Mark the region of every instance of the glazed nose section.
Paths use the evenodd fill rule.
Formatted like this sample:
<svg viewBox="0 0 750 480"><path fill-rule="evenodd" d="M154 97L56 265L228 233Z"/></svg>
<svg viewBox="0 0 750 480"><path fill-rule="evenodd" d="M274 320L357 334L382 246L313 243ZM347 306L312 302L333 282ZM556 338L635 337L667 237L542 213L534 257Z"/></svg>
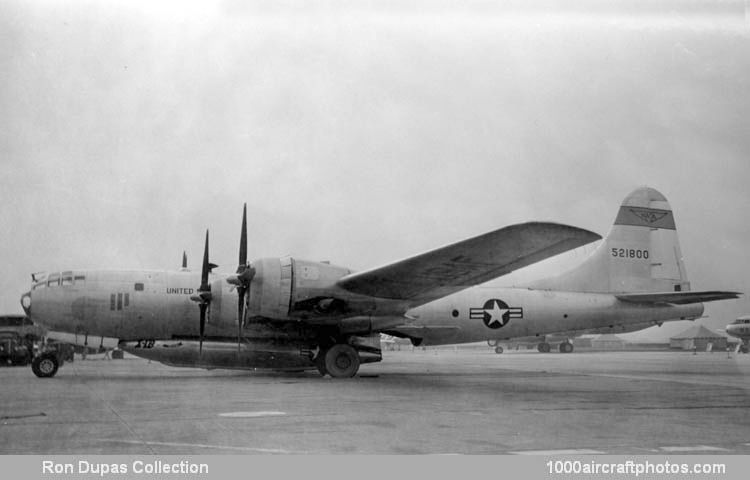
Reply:
<svg viewBox="0 0 750 480"><path fill-rule="evenodd" d="M20 301L23 309L27 316L31 317L31 292L29 291L23 294Z"/></svg>

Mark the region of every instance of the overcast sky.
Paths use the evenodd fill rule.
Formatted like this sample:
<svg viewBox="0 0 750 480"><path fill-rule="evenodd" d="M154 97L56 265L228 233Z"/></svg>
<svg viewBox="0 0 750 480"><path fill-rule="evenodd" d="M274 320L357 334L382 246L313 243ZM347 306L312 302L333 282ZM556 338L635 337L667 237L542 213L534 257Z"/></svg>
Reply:
<svg viewBox="0 0 750 480"><path fill-rule="evenodd" d="M750 292L750 44L743 2L581 2L517 1L498 8L493 2L265 2L39 1L7 0L0 3L0 226L1 245L0 312L20 312L19 296L30 287L30 272L96 268L177 269L185 249L193 266L198 266L205 228L211 228L211 259L226 272L235 269L242 203L248 202L250 257L290 255L365 269L516 222L549 219L606 234L625 195L642 184L659 189L672 203L692 289L728 289ZM750 297L708 305L706 325L720 329L739 315L750 313ZM552 261L526 275L558 269Z"/></svg>

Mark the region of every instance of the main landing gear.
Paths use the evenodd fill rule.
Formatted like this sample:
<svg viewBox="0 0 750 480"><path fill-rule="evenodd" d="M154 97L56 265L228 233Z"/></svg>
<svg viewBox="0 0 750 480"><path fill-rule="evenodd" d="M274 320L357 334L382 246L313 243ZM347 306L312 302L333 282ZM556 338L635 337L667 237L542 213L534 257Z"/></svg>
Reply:
<svg viewBox="0 0 750 480"><path fill-rule="evenodd" d="M351 345L338 343L325 350L321 349L315 359L315 363L319 372L323 377L327 374L334 378L349 378L355 376L360 366L360 361L358 352Z"/></svg>
<svg viewBox="0 0 750 480"><path fill-rule="evenodd" d="M494 347L494 350L496 354L502 354L504 350L502 346L500 345L499 340L495 340L489 339L491 340L487 340L487 342L490 347Z"/></svg>
<svg viewBox="0 0 750 480"><path fill-rule="evenodd" d="M574 349L573 344L566 340L559 345L559 353L571 353ZM551 345L545 341L538 344L537 348L540 353L549 353L551 350Z"/></svg>

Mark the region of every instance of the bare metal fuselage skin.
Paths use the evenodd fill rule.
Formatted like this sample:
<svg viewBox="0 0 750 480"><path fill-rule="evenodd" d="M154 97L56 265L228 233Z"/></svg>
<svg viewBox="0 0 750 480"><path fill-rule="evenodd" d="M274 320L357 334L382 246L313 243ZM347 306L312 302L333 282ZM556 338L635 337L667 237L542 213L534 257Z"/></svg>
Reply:
<svg viewBox="0 0 750 480"><path fill-rule="evenodd" d="M725 331L728 335L732 336L741 340L743 345L747 346L750 342L750 316L744 316L739 318L734 322L726 327Z"/></svg>
<svg viewBox="0 0 750 480"><path fill-rule="evenodd" d="M493 339L508 340L519 337L541 337L553 333L596 330L615 333L638 330L672 320L691 320L701 316L703 312L703 304L677 305L642 305L619 301L613 294L572 292L479 286L409 311L417 320L403 331L413 334L419 333L424 345L433 345L472 342ZM492 321L485 313L485 306L495 299L507 305L512 313L506 323Z"/></svg>
<svg viewBox="0 0 750 480"><path fill-rule="evenodd" d="M265 259L255 263L266 269L266 285L259 283L249 302L250 320L244 328L242 341L237 342L237 299L234 288L220 275L211 275L213 300L206 325L203 354L198 353L198 308L190 298L200 281L199 273L187 271L77 271L62 275L68 279L38 282L31 291L30 310L33 321L53 330L88 336L119 338L123 349L134 354L172 365L214 368L261 368L290 369L311 368L321 333L350 334L363 363L381 360L378 331L386 331L411 338L423 345L434 345L539 336L559 332L594 330L618 332L635 330L666 321L698 318L703 312L703 304L677 305L643 305L620 301L613 294L567 292L518 288L474 287L407 311L405 316L403 303L385 299L359 298L336 287L336 280L350 271L339 267L291 259ZM335 304L318 302L322 298L344 299L348 310L336 311ZM276 262L291 265L288 283L278 274Z"/></svg>

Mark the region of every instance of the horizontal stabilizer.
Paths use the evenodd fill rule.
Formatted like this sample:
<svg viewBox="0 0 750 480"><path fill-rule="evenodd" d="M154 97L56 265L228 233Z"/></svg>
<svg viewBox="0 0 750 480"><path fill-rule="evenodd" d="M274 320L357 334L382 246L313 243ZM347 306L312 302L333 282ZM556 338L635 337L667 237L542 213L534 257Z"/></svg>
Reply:
<svg viewBox="0 0 750 480"><path fill-rule="evenodd" d="M683 304L700 303L712 301L739 298L740 292L717 291L687 291L685 292L668 292L646 293L620 294L616 295L619 300L632 303L653 304L661 303L670 304Z"/></svg>
<svg viewBox="0 0 750 480"><path fill-rule="evenodd" d="M488 281L553 256L600 239L600 235L575 227L553 223L531 222L506 227L381 267L348 275L336 282L339 286L351 292L381 298L405 300L413 307Z"/></svg>

